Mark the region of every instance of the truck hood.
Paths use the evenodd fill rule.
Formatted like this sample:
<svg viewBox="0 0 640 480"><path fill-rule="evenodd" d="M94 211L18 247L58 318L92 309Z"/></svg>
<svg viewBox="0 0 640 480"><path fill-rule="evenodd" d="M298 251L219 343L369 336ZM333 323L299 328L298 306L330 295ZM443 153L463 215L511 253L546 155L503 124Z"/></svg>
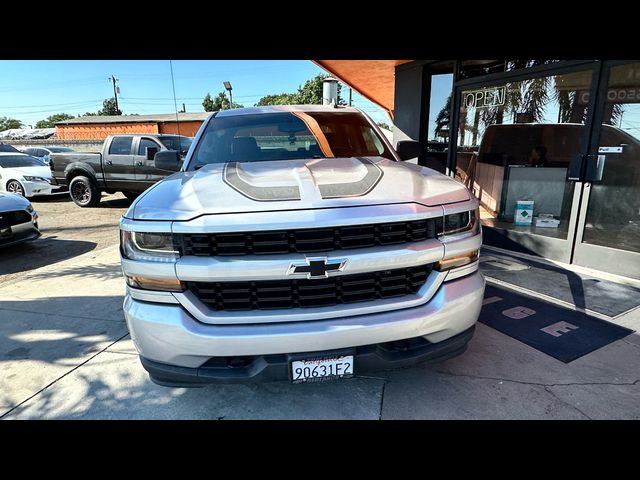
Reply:
<svg viewBox="0 0 640 480"><path fill-rule="evenodd" d="M356 158L335 158L217 164L211 164L193 172L179 172L165 179L149 189L131 206L125 217L134 219L187 221L202 215L213 214L292 210L402 203L416 203L431 206L467 201L470 197L467 189L458 182L431 169L404 162L397 162L379 157L360 157Z"/></svg>

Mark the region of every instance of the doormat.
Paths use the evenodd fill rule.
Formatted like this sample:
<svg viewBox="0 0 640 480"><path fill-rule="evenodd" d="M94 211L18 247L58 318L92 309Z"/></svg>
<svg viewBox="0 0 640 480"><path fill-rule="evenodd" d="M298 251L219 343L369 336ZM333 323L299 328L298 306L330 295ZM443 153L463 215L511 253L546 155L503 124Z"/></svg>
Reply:
<svg viewBox="0 0 640 480"><path fill-rule="evenodd" d="M485 250L480 258L480 269L485 276L499 280L570 303L581 309L586 309L603 314L610 317L615 317L640 305L640 290L632 287L594 278L586 275L566 270L560 267L501 253Z"/></svg>
<svg viewBox="0 0 640 480"><path fill-rule="evenodd" d="M563 362L568 363L589 353L607 345L634 332L624 327L546 302L513 292L508 289L487 285L485 291L485 298L479 321L513 338Z"/></svg>

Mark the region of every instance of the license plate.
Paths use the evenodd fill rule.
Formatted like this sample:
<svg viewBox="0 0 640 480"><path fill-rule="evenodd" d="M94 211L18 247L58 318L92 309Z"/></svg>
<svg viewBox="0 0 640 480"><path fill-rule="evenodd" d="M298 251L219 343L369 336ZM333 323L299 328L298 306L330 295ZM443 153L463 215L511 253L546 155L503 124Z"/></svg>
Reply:
<svg viewBox="0 0 640 480"><path fill-rule="evenodd" d="M353 372L354 364L353 355L345 355L343 356L295 361L291 362L291 377L293 383L308 382L313 382L341 378L347 378L353 376Z"/></svg>
<svg viewBox="0 0 640 480"><path fill-rule="evenodd" d="M12 229L11 227L7 227L9 228L0 229L0 239L7 238L9 238L13 236Z"/></svg>

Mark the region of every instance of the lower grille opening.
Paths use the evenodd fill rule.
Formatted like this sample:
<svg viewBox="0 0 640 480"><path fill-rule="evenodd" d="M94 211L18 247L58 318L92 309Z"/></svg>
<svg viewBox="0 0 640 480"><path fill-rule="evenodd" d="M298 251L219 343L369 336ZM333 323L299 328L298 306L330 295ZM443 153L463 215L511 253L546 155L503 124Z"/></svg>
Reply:
<svg viewBox="0 0 640 480"><path fill-rule="evenodd" d="M20 224L27 223L31 221L31 215L27 212L23 210L14 211L4 212L0 216L0 229L2 229Z"/></svg>
<svg viewBox="0 0 640 480"><path fill-rule="evenodd" d="M306 308L322 307L369 301L415 294L424 284L432 269L432 264L420 266L316 279L307 279L241 282L186 282L188 290L214 311L237 311Z"/></svg>

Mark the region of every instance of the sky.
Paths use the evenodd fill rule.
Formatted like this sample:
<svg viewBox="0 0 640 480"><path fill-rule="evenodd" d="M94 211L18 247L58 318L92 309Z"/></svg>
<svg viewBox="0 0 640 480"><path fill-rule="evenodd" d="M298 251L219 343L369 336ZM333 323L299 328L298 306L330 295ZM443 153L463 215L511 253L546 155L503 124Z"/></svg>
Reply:
<svg viewBox="0 0 640 480"><path fill-rule="evenodd" d="M171 68L169 60L1 60L0 65L0 115L18 119L28 126L55 113L67 113L75 116L100 110L104 99L113 97L113 85L108 77L115 74L120 90L119 105L124 114L170 113L175 112L171 79ZM293 92L307 80L325 71L308 60L174 60L173 67L178 110L185 104L187 112L203 112L202 99L208 93L214 95L223 90L223 81L230 81L233 88L233 102L252 107L263 95ZM385 111L353 91L353 105L362 109L376 121L392 124ZM348 88L342 87L342 97L348 102Z"/></svg>

